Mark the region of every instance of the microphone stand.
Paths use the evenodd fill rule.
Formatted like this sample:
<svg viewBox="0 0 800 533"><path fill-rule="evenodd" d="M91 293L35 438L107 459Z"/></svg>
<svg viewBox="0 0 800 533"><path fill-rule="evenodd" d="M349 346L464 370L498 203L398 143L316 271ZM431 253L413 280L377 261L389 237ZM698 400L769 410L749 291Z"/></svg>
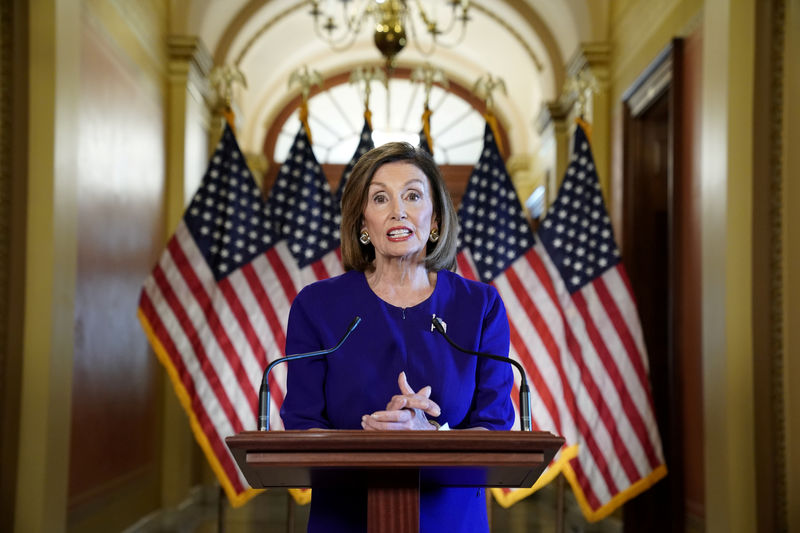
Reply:
<svg viewBox="0 0 800 533"><path fill-rule="evenodd" d="M337 350L346 340L362 319L356 316L339 342L334 347L322 350L300 354L290 355L277 359L268 365L264 373L259 393L259 414L258 419L259 431L268 431L269 427L270 411L269 407L270 401L270 393L269 389L268 376L272 368L277 364L299 359L316 356L329 354Z"/></svg>
<svg viewBox="0 0 800 533"><path fill-rule="evenodd" d="M532 431L531 414L531 405L530 392L523 367L516 361L510 358L466 349L457 345L447 334L441 319L435 316L432 319L432 326L445 338L447 342L457 350L466 353L477 356L484 357L503 362L510 363L516 367L520 374L521 382L519 393L520 415L520 422L522 431Z"/></svg>

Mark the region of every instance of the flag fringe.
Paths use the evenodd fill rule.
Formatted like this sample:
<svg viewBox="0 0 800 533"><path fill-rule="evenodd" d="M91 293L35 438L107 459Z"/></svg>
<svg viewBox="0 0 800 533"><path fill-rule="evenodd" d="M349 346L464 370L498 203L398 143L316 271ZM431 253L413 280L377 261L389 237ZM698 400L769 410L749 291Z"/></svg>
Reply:
<svg viewBox="0 0 800 533"><path fill-rule="evenodd" d="M178 398L189 419L191 428L197 442L203 451L211 468L225 492L232 507L236 508L240 507L265 490L249 488L241 494L237 494L214 453L204 432L192 409L190 396L183 385L177 372L160 340L155 334L144 312L139 308L137 315L144 331L157 357L166 370Z"/></svg>
<svg viewBox="0 0 800 533"><path fill-rule="evenodd" d="M432 112L426 105L422 116L423 132L431 154L433 155L434 147L431 135L431 131L430 120Z"/></svg>
<svg viewBox="0 0 800 533"><path fill-rule="evenodd" d="M306 505L310 503L312 495L312 489L303 488L301 489L293 488L288 489L290 494L298 505Z"/></svg>
<svg viewBox="0 0 800 533"><path fill-rule="evenodd" d="M371 132L372 128L372 124L371 120L372 116L372 113L369 108L366 108L364 112L364 118Z"/></svg>
<svg viewBox="0 0 800 533"><path fill-rule="evenodd" d="M502 142L502 139L499 134L499 125L496 117L491 111L487 111L484 115L485 120L489 125L493 134L498 151L501 159L505 160L505 154Z"/></svg>
<svg viewBox="0 0 800 533"><path fill-rule="evenodd" d="M574 494L584 516L588 522L595 522L604 519L627 501L638 495L648 489L656 482L664 477L667 473L666 465L662 464L651 471L648 475L634 483L624 490L619 492L604 505L594 511L589 504L571 467L567 464L564 468L563 472L571 486Z"/></svg>
<svg viewBox="0 0 800 533"><path fill-rule="evenodd" d="M558 460L540 476L533 486L527 489L521 489L510 491L505 491L500 488L491 488L492 495L501 507L508 508L531 495L544 487L557 477L569 460L577 456L579 446L576 444L562 449Z"/></svg>
<svg viewBox="0 0 800 533"><path fill-rule="evenodd" d="M591 125L582 118L579 117L575 119L576 124L583 129L589 143L591 146L591 139L592 129Z"/></svg>
<svg viewBox="0 0 800 533"><path fill-rule="evenodd" d="M500 488L492 488L491 493L501 507L508 508L531 495L546 486L560 473L564 474L571 487L585 519L589 522L596 522L605 518L626 502L648 489L667 474L666 465L662 464L657 467L646 476L617 494L603 506L597 509L592 509L587 500L573 470L568 462L577 456L579 451L579 445L575 444L564 449L559 458L536 482L531 488L506 491Z"/></svg>

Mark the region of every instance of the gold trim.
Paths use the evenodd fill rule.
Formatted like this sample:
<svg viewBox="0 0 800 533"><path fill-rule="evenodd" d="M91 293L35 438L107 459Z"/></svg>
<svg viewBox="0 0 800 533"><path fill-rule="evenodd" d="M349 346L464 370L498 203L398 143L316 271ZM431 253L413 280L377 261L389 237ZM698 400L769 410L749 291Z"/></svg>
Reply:
<svg viewBox="0 0 800 533"><path fill-rule="evenodd" d="M666 465L662 464L657 467L646 476L617 494L608 502L596 510L592 510L574 473L569 463L579 452L579 445L575 444L563 450L558 460L549 468L542 475L530 489L519 489L505 494L502 489L492 488L491 491L495 499L502 507L507 508L532 494L552 481L560 473L564 474L571 486L576 499L586 520L590 522L596 522L608 516L627 501L648 489L667 474Z"/></svg>
<svg viewBox="0 0 800 533"><path fill-rule="evenodd" d="M139 309L137 315L144 331L158 359L164 367L169 377L178 398L188 417L192 431L198 444L203 451L211 468L225 492L231 505L235 508L243 505L264 490L262 489L249 489L237 495L230 481L212 449L207 437L204 432L191 407L192 401L181 380L164 347L154 332L149 322L141 309Z"/></svg>
<svg viewBox="0 0 800 533"><path fill-rule="evenodd" d="M563 449L559 457L554 464L545 471L534 484L531 488L514 490L510 492L505 492L500 488L490 488L492 495L501 507L507 508L538 491L555 479L563 470L571 459L577 456L578 452L579 446L576 444Z"/></svg>

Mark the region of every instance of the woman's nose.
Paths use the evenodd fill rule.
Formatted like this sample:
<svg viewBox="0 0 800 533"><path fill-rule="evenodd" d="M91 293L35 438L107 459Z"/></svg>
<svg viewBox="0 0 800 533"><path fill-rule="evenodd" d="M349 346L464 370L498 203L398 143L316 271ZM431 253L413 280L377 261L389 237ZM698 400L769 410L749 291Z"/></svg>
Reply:
<svg viewBox="0 0 800 533"><path fill-rule="evenodd" d="M393 203L393 214L394 218L398 219L403 219L407 216L405 208L401 201L397 201Z"/></svg>

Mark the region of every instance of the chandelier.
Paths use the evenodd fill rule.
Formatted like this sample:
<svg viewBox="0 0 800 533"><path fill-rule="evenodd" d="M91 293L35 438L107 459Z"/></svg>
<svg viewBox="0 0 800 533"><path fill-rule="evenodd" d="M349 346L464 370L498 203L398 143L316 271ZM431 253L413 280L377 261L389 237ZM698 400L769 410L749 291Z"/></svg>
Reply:
<svg viewBox="0 0 800 533"><path fill-rule="evenodd" d="M365 23L371 20L374 24L374 43L385 59L387 68L391 70L395 64L395 57L406 45L410 35L415 46L423 55L428 56L439 46L452 47L463 40L469 18L469 0L383 0L326 0L324 8L320 0L311 0L311 9L316 33L336 51L341 51L352 45ZM457 31L458 35L452 40L448 41L443 38Z"/></svg>

